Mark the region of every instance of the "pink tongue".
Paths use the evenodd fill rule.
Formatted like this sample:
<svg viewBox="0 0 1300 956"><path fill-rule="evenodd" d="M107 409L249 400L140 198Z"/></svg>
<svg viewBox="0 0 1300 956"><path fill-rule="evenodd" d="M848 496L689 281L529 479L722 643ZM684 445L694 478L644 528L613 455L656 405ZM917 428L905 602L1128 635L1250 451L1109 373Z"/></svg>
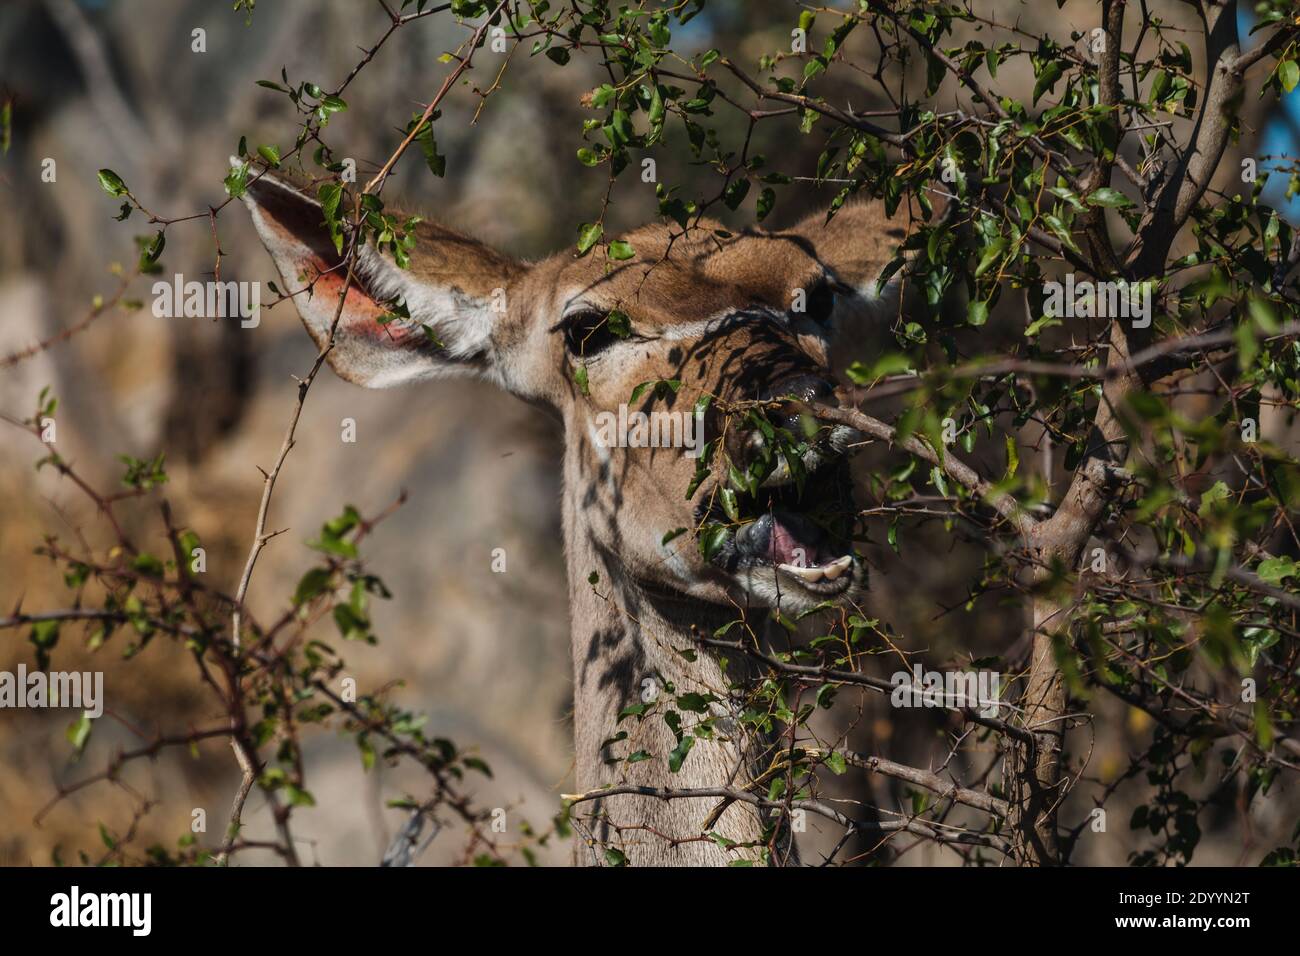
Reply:
<svg viewBox="0 0 1300 956"><path fill-rule="evenodd" d="M776 518L773 518L770 547L772 560L776 563L810 567L820 563L815 549L804 544Z"/></svg>

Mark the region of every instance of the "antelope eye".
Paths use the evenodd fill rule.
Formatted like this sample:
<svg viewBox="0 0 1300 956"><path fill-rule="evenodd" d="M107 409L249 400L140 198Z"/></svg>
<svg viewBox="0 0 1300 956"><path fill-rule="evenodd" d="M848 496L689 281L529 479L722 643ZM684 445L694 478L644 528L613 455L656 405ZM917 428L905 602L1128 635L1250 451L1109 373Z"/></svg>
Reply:
<svg viewBox="0 0 1300 956"><path fill-rule="evenodd" d="M565 319L563 329L566 347L570 354L576 356L592 356L606 349L620 338L626 337L626 329L617 326L620 321L626 322L619 313L587 310L569 316Z"/></svg>
<svg viewBox="0 0 1300 956"><path fill-rule="evenodd" d="M823 278L816 283L807 293L805 315L812 321L823 326L829 324L835 305L836 293L830 281Z"/></svg>

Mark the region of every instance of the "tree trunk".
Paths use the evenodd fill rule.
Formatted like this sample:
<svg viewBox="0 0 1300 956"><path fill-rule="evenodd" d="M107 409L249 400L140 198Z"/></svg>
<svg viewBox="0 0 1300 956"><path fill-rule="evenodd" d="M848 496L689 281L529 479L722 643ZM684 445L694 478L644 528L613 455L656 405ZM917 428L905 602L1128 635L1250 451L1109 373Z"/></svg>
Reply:
<svg viewBox="0 0 1300 956"><path fill-rule="evenodd" d="M1034 732L1034 747L1009 740L1007 781L1012 854L1018 864L1033 866L1061 864L1057 826L1057 810L1064 795L1060 773L1064 738L1065 690L1054 647L1053 634L1062 627L1060 606L1051 598L1037 598L1033 605L1034 628L1030 665L1022 701L1024 726Z"/></svg>

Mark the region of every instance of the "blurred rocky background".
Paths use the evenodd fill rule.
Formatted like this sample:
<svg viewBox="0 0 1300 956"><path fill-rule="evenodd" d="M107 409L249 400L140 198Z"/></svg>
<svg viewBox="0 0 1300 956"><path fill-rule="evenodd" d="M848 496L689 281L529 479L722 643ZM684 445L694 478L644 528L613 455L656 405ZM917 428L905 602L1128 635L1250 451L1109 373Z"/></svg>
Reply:
<svg viewBox="0 0 1300 956"><path fill-rule="evenodd" d="M361 390L325 373L313 387L273 504L269 527L289 529L263 552L249 600L261 619L280 613L312 556L304 543L346 503L373 514L407 488L410 503L376 531L365 550L395 596L375 609L379 646L342 648L362 687L402 679L401 703L428 716L428 728L479 750L495 777L475 783L475 799L544 825L571 784L570 679L563 556L558 517L558 429L545 417L482 383L455 380L390 392ZM151 210L168 218L206 212L226 198L221 185L239 138L290 148L297 122L284 96L254 84L281 74L335 88L389 25L378 2L261 1L251 19L211 0L10 0L0 6L0 95L12 98L12 147L0 160L0 358L82 322L97 295L113 295L115 263L130 268L142 217L118 224L95 170L113 168ZM0 370L0 412L25 419L46 385L59 398L59 448L97 485L112 489L123 472L116 455L167 456L169 499L180 521L200 534L213 578L232 591L252 537L262 476L278 450L301 375L316 353L288 304L264 313L260 326L155 317L145 309L107 312L62 344ZM217 716L195 682L189 655L161 638L130 663L112 641L92 656L66 628L54 666L105 671L109 711L79 762L64 737L69 712L0 711L0 865L37 865L103 854L97 823L122 834L131 824L132 791L160 801L138 824L137 842L173 844L201 806L216 844L239 776L225 744L163 754L62 802L36 825L34 818L59 785L102 770L116 746L131 747L140 731L205 724ZM607 179L577 162L585 93L604 79L594 58L578 57L564 70L521 49L481 113L475 90L490 87L500 63L486 52L444 106L436 131L448 173L436 180L412 150L385 188L385 198L530 258L566 247L599 209ZM933 526L909 538L900 556L887 547L883 527L872 529L873 614L936 664L1007 652L1018 634L1018 616L991 598L963 606L983 551ZM54 566L31 553L47 533L105 544L93 507L66 481L32 467L44 451L33 437L0 425L0 611L64 607L70 596ZM338 155L356 157L361 177L381 164L450 68L439 60L467 31L444 13L401 28L353 83L328 133ZM363 768L353 744L321 733L305 755L316 806L294 815L304 862L375 864L403 817L383 802L424 786L417 773ZM706 13L677 35L684 50L720 47L744 63L787 45L800 8L784 0L710 0ZM850 740L856 749L921 766L937 766L946 755L947 721L924 712L903 716L873 703ZM1227 793L1195 862L1249 863L1275 844L1287 819L1244 819ZM1109 783L1151 738L1148 717L1101 700L1088 775ZM1095 5L999 1L977 5L1000 21L1067 39L1094 27ZM237 203L217 217L224 280L274 280L273 267ZM210 278L214 260L213 231L203 218L168 229L163 274ZM758 126L754 148L787 173L810 171L822 141L774 122ZM678 143L660 158L659 178L703 199L717 192L716 176ZM653 186L625 176L606 222L609 235L657 216ZM1113 813L1109 835L1082 841L1075 862L1121 864L1142 841ZM841 796L892 809L909 802L902 785L849 773ZM792 223L833 196L798 187L782 193L773 222ZM0 633L0 670L34 662L25 631ZM885 107L849 71L841 71L842 97L858 108ZM253 791L249 837L270 831L266 802ZM461 844L445 833L422 862L453 861ZM904 863L951 863L941 850L923 846ZM158 529L154 515L122 510L131 527ZM805 843L812 857L838 835L811 832ZM508 573L491 573L492 549L506 549ZM340 441L341 419L356 419L357 443ZM1003 82L1027 89L1027 73L1008 68ZM720 105L719 124L743 132L741 121ZM898 459L881 450L862 462L867 469ZM194 29L206 30L206 53L191 51ZM730 222L752 223L753 199ZM41 181L44 161L55 162L55 182ZM130 295L147 301L149 287L139 280ZM547 862L568 861L563 844ZM1022 315L1002 320L1013 335Z"/></svg>

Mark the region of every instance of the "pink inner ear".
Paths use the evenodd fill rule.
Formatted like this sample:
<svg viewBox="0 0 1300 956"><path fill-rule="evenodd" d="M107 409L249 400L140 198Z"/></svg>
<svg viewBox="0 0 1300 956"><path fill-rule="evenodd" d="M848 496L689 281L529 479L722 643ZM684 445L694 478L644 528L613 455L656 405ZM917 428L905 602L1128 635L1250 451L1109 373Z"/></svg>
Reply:
<svg viewBox="0 0 1300 956"><path fill-rule="evenodd" d="M397 318L385 325L377 320L387 312L359 284L355 276L349 288L340 325L346 327L350 336L362 338L387 346L418 346L426 340L418 325L408 327L405 319ZM324 314L327 329L335 310L346 279L345 273L341 269L320 275L314 287L314 306ZM313 266L324 265L313 261Z"/></svg>

